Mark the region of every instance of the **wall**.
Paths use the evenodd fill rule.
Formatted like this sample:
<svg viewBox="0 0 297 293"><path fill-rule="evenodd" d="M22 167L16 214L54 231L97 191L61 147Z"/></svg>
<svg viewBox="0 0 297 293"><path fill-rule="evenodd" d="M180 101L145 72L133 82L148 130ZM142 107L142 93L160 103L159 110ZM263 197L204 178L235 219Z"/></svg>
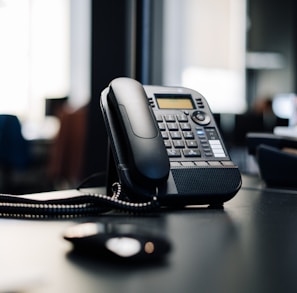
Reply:
<svg viewBox="0 0 297 293"><path fill-rule="evenodd" d="M253 52L268 52L281 54L283 61L279 68L273 69L264 69L258 70L253 99L259 99L270 98L279 93L288 93L296 91L296 46L295 42L296 30L296 1L290 0L275 1L267 0L250 0L248 13L249 17L249 29L247 35L247 50Z"/></svg>

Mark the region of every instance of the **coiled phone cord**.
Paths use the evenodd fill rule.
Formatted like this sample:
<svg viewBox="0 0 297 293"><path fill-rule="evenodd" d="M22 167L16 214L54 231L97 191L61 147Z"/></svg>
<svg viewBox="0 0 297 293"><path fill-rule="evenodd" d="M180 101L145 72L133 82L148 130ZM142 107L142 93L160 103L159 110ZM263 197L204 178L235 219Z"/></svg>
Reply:
<svg viewBox="0 0 297 293"><path fill-rule="evenodd" d="M154 196L151 201L143 202L132 202L128 200L121 199L120 195L121 197L122 192L120 183L117 182L112 185L113 192L113 196L104 195L96 193L85 193L86 196L88 196L100 199L104 203L108 205L110 207L121 209L129 211L142 211L154 208L158 206L157 196Z"/></svg>
<svg viewBox="0 0 297 293"><path fill-rule="evenodd" d="M130 212L139 213L154 210L158 208L158 203L156 195L152 200L145 202L132 202L128 199L124 199L121 186L119 183L114 183L112 196L105 195L100 193L84 192L78 189L81 193L65 198L40 200L25 195L23 196L7 194L0 194L0 217L35 218L42 218L55 217L66 218L83 216L88 215L96 215L104 213L113 209Z"/></svg>

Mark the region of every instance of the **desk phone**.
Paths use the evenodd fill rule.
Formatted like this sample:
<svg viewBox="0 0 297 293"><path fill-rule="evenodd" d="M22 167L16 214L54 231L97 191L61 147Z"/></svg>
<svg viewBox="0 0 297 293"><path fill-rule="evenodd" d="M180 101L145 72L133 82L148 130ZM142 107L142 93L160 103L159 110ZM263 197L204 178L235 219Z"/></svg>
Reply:
<svg viewBox="0 0 297 293"><path fill-rule="evenodd" d="M237 167L232 161L228 153L206 99L199 92L183 87L171 87L147 85L144 86L135 80L128 78L117 78L102 92L100 102L109 140L110 149L109 174L109 181L119 181L126 193L136 198L148 198L157 197L160 203L167 206L174 205L206 204L219 205L233 197L241 187L241 175Z"/></svg>

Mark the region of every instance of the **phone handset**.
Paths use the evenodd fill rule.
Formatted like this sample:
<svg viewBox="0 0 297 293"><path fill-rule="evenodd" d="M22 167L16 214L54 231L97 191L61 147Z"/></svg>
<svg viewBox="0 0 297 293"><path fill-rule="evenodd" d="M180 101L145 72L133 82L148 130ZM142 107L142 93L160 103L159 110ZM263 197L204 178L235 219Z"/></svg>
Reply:
<svg viewBox="0 0 297 293"><path fill-rule="evenodd" d="M129 159L127 163L132 177L141 183L148 185L152 184L157 185L167 180L170 168L169 160L164 143L153 113L150 108L143 86L138 82L129 78L117 78L110 83L109 88L109 92L107 96L108 102L114 109L121 126L125 139L126 145L129 155Z"/></svg>

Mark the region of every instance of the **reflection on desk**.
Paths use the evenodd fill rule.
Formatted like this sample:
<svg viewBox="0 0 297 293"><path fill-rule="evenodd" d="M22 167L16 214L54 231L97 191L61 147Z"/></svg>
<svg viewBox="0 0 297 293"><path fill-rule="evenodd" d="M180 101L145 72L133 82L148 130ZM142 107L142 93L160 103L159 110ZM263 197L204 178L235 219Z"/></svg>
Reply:
<svg viewBox="0 0 297 293"><path fill-rule="evenodd" d="M61 220L23 220L1 219L0 224L1 237L0 266L6 277L14 280L25 287L31 286L31 292L183 292L296 292L297 288L296 278L297 262L297 236L296 232L297 218L297 192L289 191L265 190L258 179L243 176L243 187L233 199L226 203L223 210L209 209L202 207L193 207L176 210L166 210L157 213L135 216L118 212L111 213L98 217ZM95 260L72 254L72 246L62 236L66 229L75 224L85 222L120 223L134 224L164 234L172 242L172 250L164 262L148 265L144 263L136 265L130 264L121 265L106 261ZM24 282L25 272L29 272L28 283ZM0 291L6 289L0 286ZM9 289L19 290L19 287Z"/></svg>

